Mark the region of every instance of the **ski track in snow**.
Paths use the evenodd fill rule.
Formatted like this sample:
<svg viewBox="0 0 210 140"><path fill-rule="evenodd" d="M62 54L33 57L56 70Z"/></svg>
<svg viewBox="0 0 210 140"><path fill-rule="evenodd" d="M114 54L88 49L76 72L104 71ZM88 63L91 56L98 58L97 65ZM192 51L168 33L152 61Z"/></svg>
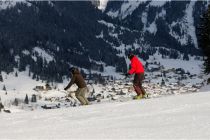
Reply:
<svg viewBox="0 0 210 140"><path fill-rule="evenodd" d="M209 139L210 123L209 117L210 113L210 105L209 101L210 95L209 91L191 94L179 95L153 99L136 101L120 102L101 104L97 104L72 108L50 110L44 111L23 112L8 114L4 113L0 114L1 119L0 122L0 139L78 139L125 139L134 138L138 139L142 138L159 139L174 139L179 138L190 139L194 138L199 139Z"/></svg>

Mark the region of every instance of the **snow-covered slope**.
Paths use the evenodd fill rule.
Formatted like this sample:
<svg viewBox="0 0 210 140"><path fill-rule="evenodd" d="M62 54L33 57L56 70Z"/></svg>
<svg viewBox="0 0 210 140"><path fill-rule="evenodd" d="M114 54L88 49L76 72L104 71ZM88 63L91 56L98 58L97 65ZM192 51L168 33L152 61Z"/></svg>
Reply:
<svg viewBox="0 0 210 140"><path fill-rule="evenodd" d="M97 104L88 106L72 108L43 111L39 111L16 113L8 114L4 113L0 113L0 139L132 139L130 138L140 139L210 139L210 122L209 118L210 114L210 104L209 100L210 96L210 92L201 92L199 93L182 95L146 100L123 102L104 104Z"/></svg>
<svg viewBox="0 0 210 140"><path fill-rule="evenodd" d="M9 8L15 6L17 1L5 0L0 0L0 10Z"/></svg>

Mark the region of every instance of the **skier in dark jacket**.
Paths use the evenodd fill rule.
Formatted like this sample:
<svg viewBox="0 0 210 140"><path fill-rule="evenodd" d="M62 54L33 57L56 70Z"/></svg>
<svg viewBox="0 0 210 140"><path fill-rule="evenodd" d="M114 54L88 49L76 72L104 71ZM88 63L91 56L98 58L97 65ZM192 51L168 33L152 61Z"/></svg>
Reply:
<svg viewBox="0 0 210 140"><path fill-rule="evenodd" d="M142 85L142 83L144 79L144 68L140 60L133 54L129 54L128 57L130 59L131 63L131 67L130 69L126 75L126 76L130 75L135 74L133 84L133 88L134 86L135 91L137 94L138 95L133 98L138 99L144 98L144 97L146 93Z"/></svg>
<svg viewBox="0 0 210 140"><path fill-rule="evenodd" d="M83 77L77 68L72 68L70 69L72 76L70 83L66 86L67 87L63 89L66 90L67 90L74 84L75 84L79 87L78 88L75 94L77 99L80 101L81 105L89 105L89 103L85 96L85 95L88 91L88 90L87 86Z"/></svg>

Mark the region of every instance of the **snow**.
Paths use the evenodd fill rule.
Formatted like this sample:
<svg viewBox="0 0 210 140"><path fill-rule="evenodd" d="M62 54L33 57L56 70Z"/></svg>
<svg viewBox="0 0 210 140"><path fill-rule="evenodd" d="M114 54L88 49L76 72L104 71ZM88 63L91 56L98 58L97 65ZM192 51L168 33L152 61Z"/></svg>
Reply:
<svg viewBox="0 0 210 140"><path fill-rule="evenodd" d="M25 55L30 55L30 52L28 50L24 50L21 52Z"/></svg>
<svg viewBox="0 0 210 140"><path fill-rule="evenodd" d="M192 74L197 74L197 75L201 73L201 68L203 64L203 61L199 60L195 60L195 57L190 57L189 60L190 61L178 59L163 59L160 54L159 56L156 52L152 57L151 55L148 61L147 59L147 62L154 61L154 59L158 61L162 65L166 68L168 69L177 68L175 69L179 68L183 68L185 71L189 71Z"/></svg>
<svg viewBox="0 0 210 140"><path fill-rule="evenodd" d="M113 18L115 18L119 15L119 11L114 11L116 12L112 11L108 11L110 12L107 12L107 15Z"/></svg>
<svg viewBox="0 0 210 140"><path fill-rule="evenodd" d="M157 26L155 22L155 21L151 24L150 24L148 28L145 29L150 32L152 34L156 34L157 30Z"/></svg>
<svg viewBox="0 0 210 140"><path fill-rule="evenodd" d="M156 18L158 17L159 18L160 17L164 19L166 14L166 10L164 9L162 9L162 10L158 15Z"/></svg>
<svg viewBox="0 0 210 140"><path fill-rule="evenodd" d="M127 16L132 14L134 10L135 11L138 8L140 4L142 4L146 2L148 2L148 0L126 0L128 1L124 1L124 2L119 10L116 11L112 10L108 11L107 14L108 15L114 18L118 17L122 19L125 19ZM168 1L171 1L169 0L152 0L149 4L149 6L156 7L161 7L165 5ZM147 7L148 9L148 6Z"/></svg>
<svg viewBox="0 0 210 140"><path fill-rule="evenodd" d="M108 66L104 68L104 72L103 75L113 75L116 77L114 78L120 79L118 78L122 78L122 74L121 76L120 73L116 73L116 68L111 66Z"/></svg>
<svg viewBox="0 0 210 140"><path fill-rule="evenodd" d="M169 26L170 30L169 34L173 37L180 42L181 45L187 45L189 43L195 44L194 45L197 49L198 47L197 38L194 23L193 11L196 1L190 1L186 8L185 15L181 20L173 21L173 23ZM175 31L173 31L173 27L174 27L177 26L180 28L180 33L182 34L179 34Z"/></svg>
<svg viewBox="0 0 210 140"><path fill-rule="evenodd" d="M149 25L147 25L148 23L147 19L148 17L148 13L147 12L143 12L141 18L141 20L144 25L143 32L147 31L152 34L156 34L157 30L157 26L155 22L157 21L155 21L156 19Z"/></svg>
<svg viewBox="0 0 210 140"><path fill-rule="evenodd" d="M193 9L195 5L196 1L191 1L186 10L186 19L188 23L188 30L189 34L192 38L192 41L196 48L198 48L197 38L195 28L193 14Z"/></svg>
<svg viewBox="0 0 210 140"><path fill-rule="evenodd" d="M108 2L108 0L100 0L100 4L98 8L99 9L103 11L105 10Z"/></svg>
<svg viewBox="0 0 210 140"><path fill-rule="evenodd" d="M17 1L9 0L1 0L0 3L0 10L2 10L13 7L16 5Z"/></svg>
<svg viewBox="0 0 210 140"><path fill-rule="evenodd" d="M42 111L19 112L10 114L0 113L0 139L210 139L210 122L209 118L210 112L210 105L209 100L210 96L210 92L201 92L199 93L171 96L153 99L122 102L118 102L102 104L96 104L88 106L84 106L71 108Z"/></svg>
<svg viewBox="0 0 210 140"><path fill-rule="evenodd" d="M98 20L98 23L105 25L110 28L115 28L114 24L106 22L107 21L102 20Z"/></svg>
<svg viewBox="0 0 210 140"><path fill-rule="evenodd" d="M167 0L152 0L154 1L150 2L150 6L159 7L160 7L164 6L167 2Z"/></svg>
<svg viewBox="0 0 210 140"><path fill-rule="evenodd" d="M98 35L96 35L96 38L102 38L103 40L104 34L103 36L103 31L100 31L102 32Z"/></svg>
<svg viewBox="0 0 210 140"><path fill-rule="evenodd" d="M49 63L49 62L54 60L53 56L51 55L47 52L39 47L34 47L33 51L38 53L38 55L44 59L46 59L47 62ZM37 60L35 59L37 58L33 57L35 61Z"/></svg>
<svg viewBox="0 0 210 140"><path fill-rule="evenodd" d="M133 11L137 8L138 8L138 6L142 3L146 2L148 0L139 0L141 1L137 0L130 0L132 1L128 1L124 2L122 6L121 5L120 13L120 17L123 19L127 17L128 15L132 14Z"/></svg>
<svg viewBox="0 0 210 140"><path fill-rule="evenodd" d="M4 80L3 82L0 82L0 89L2 89L4 84L5 85L6 85L7 90L17 90L21 91L25 90L25 91L33 89L36 85L40 83L41 82L38 82L34 80L32 80L32 78L28 76L28 70L27 70L24 72L18 72L18 77L15 77L15 73L18 70L15 70L15 72L11 73L9 75L3 72L2 71L2 76Z"/></svg>
<svg viewBox="0 0 210 140"><path fill-rule="evenodd" d="M141 20L144 25L144 27L147 23L147 19L148 13L147 12L143 12L142 15Z"/></svg>
<svg viewBox="0 0 210 140"><path fill-rule="evenodd" d="M181 45L187 45L187 44L189 40L189 36L188 31L187 32L188 27L187 23L179 20L180 21L173 21L171 25L169 26L170 30L169 34L177 40L178 40L178 43L179 41ZM179 34L171 28L175 27L176 26L179 26L180 28L180 30L181 34Z"/></svg>

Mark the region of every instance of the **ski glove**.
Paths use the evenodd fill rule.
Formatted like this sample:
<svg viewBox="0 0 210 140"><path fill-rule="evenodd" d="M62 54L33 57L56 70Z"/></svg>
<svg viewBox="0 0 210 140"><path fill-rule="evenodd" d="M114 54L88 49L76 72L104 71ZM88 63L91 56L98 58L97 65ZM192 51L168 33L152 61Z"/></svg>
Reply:
<svg viewBox="0 0 210 140"><path fill-rule="evenodd" d="M125 76L127 77L131 74L128 73L126 73Z"/></svg>

